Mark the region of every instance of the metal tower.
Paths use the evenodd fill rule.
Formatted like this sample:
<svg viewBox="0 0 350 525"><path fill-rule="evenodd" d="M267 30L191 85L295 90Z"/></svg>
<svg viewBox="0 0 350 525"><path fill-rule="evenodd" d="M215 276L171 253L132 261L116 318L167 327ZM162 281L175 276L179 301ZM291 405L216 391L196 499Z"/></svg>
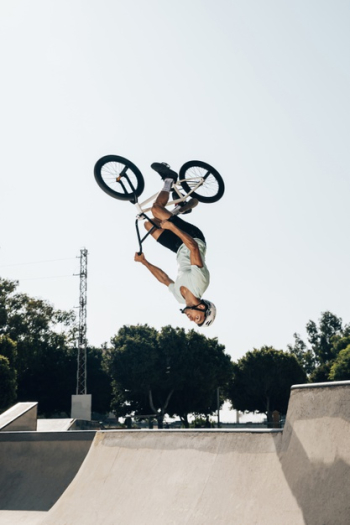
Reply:
<svg viewBox="0 0 350 525"><path fill-rule="evenodd" d="M88 252L85 248L80 250L80 273L78 274L80 277L80 289L79 312L79 322L78 345L77 368L77 380L76 395L83 395L87 393L87 368L86 364L87 360L87 337L86 339L87 325L86 321L87 315L86 307L87 303L87 258Z"/></svg>

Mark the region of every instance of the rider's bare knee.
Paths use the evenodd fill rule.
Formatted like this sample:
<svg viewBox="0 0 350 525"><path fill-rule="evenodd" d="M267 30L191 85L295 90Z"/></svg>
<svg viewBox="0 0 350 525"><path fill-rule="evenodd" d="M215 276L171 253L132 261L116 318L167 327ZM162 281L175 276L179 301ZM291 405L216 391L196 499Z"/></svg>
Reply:
<svg viewBox="0 0 350 525"><path fill-rule="evenodd" d="M163 206L159 205L158 203L154 203L151 210L154 216L157 217L159 211L164 209Z"/></svg>

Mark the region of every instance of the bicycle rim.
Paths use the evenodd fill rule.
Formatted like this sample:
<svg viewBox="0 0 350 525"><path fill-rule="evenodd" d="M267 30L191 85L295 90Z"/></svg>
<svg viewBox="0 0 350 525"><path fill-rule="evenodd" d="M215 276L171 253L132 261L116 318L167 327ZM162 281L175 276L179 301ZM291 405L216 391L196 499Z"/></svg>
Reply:
<svg viewBox="0 0 350 525"><path fill-rule="evenodd" d="M218 201L224 193L224 183L222 178L218 172L210 165L201 161L190 161L183 165L180 171L180 182L183 188L187 192L192 192L191 195L195 197L201 202L210 203Z"/></svg>
<svg viewBox="0 0 350 525"><path fill-rule="evenodd" d="M132 200L136 194L137 198L142 192L144 188L144 182L143 177L140 171L133 163L122 157L114 155L110 155L103 157L96 163L94 171L95 177L96 180L101 189L114 198L121 200Z"/></svg>

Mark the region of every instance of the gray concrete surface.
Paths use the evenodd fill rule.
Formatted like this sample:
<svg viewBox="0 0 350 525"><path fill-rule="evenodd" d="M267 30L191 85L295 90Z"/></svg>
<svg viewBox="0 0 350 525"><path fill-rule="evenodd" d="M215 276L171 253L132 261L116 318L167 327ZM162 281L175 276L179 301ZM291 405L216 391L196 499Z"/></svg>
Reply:
<svg viewBox="0 0 350 525"><path fill-rule="evenodd" d="M98 432L78 473L54 506L44 514L35 516L36 525L213 525L350 525L350 395L350 381L297 387L292 388L286 423L284 430L246 430L104 431ZM31 498L23 494L27 509ZM15 500L12 507L17 507L20 498ZM11 490L17 490L14 482ZM36 504L35 512L41 511Z"/></svg>
<svg viewBox="0 0 350 525"><path fill-rule="evenodd" d="M70 429L75 422L74 418L62 418L58 419L37 419L37 432L52 431L65 431Z"/></svg>
<svg viewBox="0 0 350 525"><path fill-rule="evenodd" d="M96 432L85 431L81 432L0 432L0 525L22 523L26 525L37 523L59 498L77 473L89 449Z"/></svg>
<svg viewBox="0 0 350 525"><path fill-rule="evenodd" d="M94 525L100 523L107 525L145 525L189 524L194 525L348 525L350 521L350 382L292 388L286 425L283 431L130 431L98 432L89 453L78 474L62 497L43 520L43 525Z"/></svg>
<svg viewBox="0 0 350 525"><path fill-rule="evenodd" d="M0 415L0 431L33 431L37 430L37 402L22 402L18 403Z"/></svg>

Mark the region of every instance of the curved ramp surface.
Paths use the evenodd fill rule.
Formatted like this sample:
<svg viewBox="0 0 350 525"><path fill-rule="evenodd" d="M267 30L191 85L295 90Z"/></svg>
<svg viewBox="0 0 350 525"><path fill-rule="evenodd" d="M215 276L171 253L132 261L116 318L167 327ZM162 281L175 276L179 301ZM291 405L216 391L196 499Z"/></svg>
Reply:
<svg viewBox="0 0 350 525"><path fill-rule="evenodd" d="M38 523L59 498L74 478L87 454L95 433L90 431L80 432L20 432L0 432L0 525L6 525L12 523L13 525Z"/></svg>
<svg viewBox="0 0 350 525"><path fill-rule="evenodd" d="M86 459L77 475L62 497L43 520L43 525L94 525L99 522L108 525L144 525L150 523L154 525L213 525L345 525L350 522L350 392L350 382L293 387L286 425L283 431L122 431L98 432Z"/></svg>
<svg viewBox="0 0 350 525"><path fill-rule="evenodd" d="M59 454L55 452L57 444L49 434L34 437L36 433L0 433L1 464L6 469L0 469L0 501L4 510L0 513L0 524L12 525L22 523L26 525L147 525L234 525L348 525L350 519L350 382L317 384L292 387L285 429L281 431L204 430L200 431L115 431L98 432L79 471L64 493L59 497L63 489L74 476L73 470L63 485L62 478L80 456L74 469L76 471L85 452L74 445L73 433L61 433L64 443ZM30 447L27 436L32 440L42 442ZM60 483L60 489L53 494L50 490ZM57 503L47 511L50 506L58 497ZM85 450L91 445L87 440Z"/></svg>

